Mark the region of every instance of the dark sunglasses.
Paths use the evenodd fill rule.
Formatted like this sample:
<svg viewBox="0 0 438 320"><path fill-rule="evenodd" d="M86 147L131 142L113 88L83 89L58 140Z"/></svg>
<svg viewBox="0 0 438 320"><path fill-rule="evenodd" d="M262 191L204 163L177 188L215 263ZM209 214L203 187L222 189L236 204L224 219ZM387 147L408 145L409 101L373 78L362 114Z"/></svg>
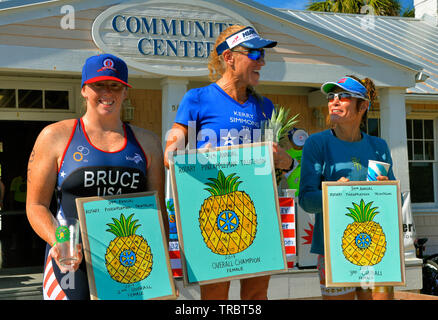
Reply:
<svg viewBox="0 0 438 320"><path fill-rule="evenodd" d="M365 100L369 100L362 96L354 94L349 92L345 92L333 93L332 92L327 94L327 98L329 102L332 102L336 97L340 100L338 101L348 101L352 99L350 98L357 98Z"/></svg>
<svg viewBox="0 0 438 320"><path fill-rule="evenodd" d="M236 50L231 50L232 52L236 52L244 54L246 54L249 59L256 61L260 59L260 58L264 58L265 54L265 53L264 49L252 49L244 51Z"/></svg>

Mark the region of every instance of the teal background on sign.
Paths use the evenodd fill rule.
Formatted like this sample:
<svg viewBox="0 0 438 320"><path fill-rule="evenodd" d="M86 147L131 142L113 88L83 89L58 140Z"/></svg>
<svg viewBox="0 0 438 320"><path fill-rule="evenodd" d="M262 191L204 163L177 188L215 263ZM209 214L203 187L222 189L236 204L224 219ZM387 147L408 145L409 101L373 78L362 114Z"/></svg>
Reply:
<svg viewBox="0 0 438 320"><path fill-rule="evenodd" d="M280 227L277 216L269 150L266 146L260 146L251 151L251 148L237 148L229 150L209 152L205 155L194 154L174 156L175 168L175 176L177 188L184 248L189 282L196 282L267 271L284 269L283 251L281 245ZM238 191L243 191L249 195L254 204L257 217L257 232L253 243L246 249L234 255L220 255L213 252L208 248L203 239L198 219L202 204L212 195L204 189L209 187L204 183L209 182L208 178L217 178L220 169L226 176L232 173L236 173L242 183L238 187ZM239 163L231 167L225 166L205 165L209 159L215 163ZM239 160L250 162L251 158L260 164L243 165ZM229 269L241 267L243 270L229 272Z"/></svg>
<svg viewBox="0 0 438 320"><path fill-rule="evenodd" d="M172 294L172 289L169 282L169 277L165 253L158 216L156 202L154 196L146 196L135 198L123 198L108 200L100 200L83 203L84 210L87 228L96 287L98 298L104 300L140 300L170 295ZM152 271L144 280L130 284L119 283L111 278L105 266L105 255L110 242L116 238L115 234L105 231L110 228L106 225L113 222L113 217L119 220L122 212L127 219L132 214L134 214L132 220L140 220L136 223L141 225L134 234L144 237L151 249L153 257ZM127 207L127 209L115 209L118 207ZM146 206L146 208L139 208L139 206Z"/></svg>
<svg viewBox="0 0 438 320"><path fill-rule="evenodd" d="M352 186L328 186L329 214L330 239L331 266L333 283L352 282L361 282L360 276L362 272L370 271L374 271L374 280L376 283L381 282L398 282L402 281L400 262L400 236L397 201L397 187L394 185L367 185L362 187L371 187L372 191L362 191L352 190ZM359 205L361 198L367 203L373 201L371 208L378 207L378 213L373 220L381 225L386 238L386 251L381 261L375 265L367 267L357 266L346 259L342 251L342 237L348 225L354 222L352 218L345 215L350 212L347 208L354 208L352 201ZM357 192L362 194L369 193L369 195L349 196L348 193L353 194ZM330 196L330 194L342 193L342 196ZM375 192L379 193L377 196Z"/></svg>

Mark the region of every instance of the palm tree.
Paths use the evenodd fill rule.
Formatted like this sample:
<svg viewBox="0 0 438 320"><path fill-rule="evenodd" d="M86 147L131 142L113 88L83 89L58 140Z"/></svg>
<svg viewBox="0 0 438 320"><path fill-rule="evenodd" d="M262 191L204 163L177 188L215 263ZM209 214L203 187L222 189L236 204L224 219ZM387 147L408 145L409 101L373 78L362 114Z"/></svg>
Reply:
<svg viewBox="0 0 438 320"><path fill-rule="evenodd" d="M401 6L398 0L322 0L309 0L312 1L308 4L306 9L312 11L336 12L343 13L351 13L355 14L364 13L362 14L370 13L366 6L370 6L376 15L397 16L400 14Z"/></svg>
<svg viewBox="0 0 438 320"><path fill-rule="evenodd" d="M415 17L415 9L413 8L409 8L405 10L402 14L403 17Z"/></svg>

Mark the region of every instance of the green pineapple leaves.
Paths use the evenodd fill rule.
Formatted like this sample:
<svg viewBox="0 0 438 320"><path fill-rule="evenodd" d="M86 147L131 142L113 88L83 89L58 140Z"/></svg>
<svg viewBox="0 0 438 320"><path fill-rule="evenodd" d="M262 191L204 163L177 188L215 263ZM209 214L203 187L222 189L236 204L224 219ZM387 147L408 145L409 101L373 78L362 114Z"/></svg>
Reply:
<svg viewBox="0 0 438 320"><path fill-rule="evenodd" d="M205 190L209 192L213 196L219 196L227 194L238 190L238 187L241 181L236 181L240 178L237 176L233 173L227 176L220 170L217 178L207 178L210 182L204 183L211 188L205 188Z"/></svg>
<svg viewBox="0 0 438 320"><path fill-rule="evenodd" d="M106 224L111 228L106 230L107 231L112 233L117 237L128 237L135 234L136 231L140 225L135 224L139 221L137 220L131 221L134 215L135 214L131 214L127 220L123 214L121 214L119 220L112 218L112 219L114 223L110 223Z"/></svg>
<svg viewBox="0 0 438 320"><path fill-rule="evenodd" d="M354 208L346 208L348 209L350 213L346 214L346 215L350 217L356 222L362 223L370 221L372 221L374 218L379 212L375 211L379 208L377 207L371 208L373 201L372 201L365 205L365 203L363 199L361 199L360 204L352 203L354 207Z"/></svg>
<svg viewBox="0 0 438 320"><path fill-rule="evenodd" d="M276 109L273 110L272 114L271 119L267 120L264 130L273 130L274 143L275 142L279 143L281 139L283 139L299 120L297 120L299 114L289 118L289 114L290 110L280 106L276 105Z"/></svg>

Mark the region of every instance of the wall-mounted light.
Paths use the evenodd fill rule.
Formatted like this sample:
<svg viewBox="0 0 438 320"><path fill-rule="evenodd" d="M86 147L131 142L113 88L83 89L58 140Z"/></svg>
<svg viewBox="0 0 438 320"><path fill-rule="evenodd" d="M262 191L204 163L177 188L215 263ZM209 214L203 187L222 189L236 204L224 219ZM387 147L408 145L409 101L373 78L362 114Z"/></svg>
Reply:
<svg viewBox="0 0 438 320"><path fill-rule="evenodd" d="M415 81L416 83L420 83L426 81L430 76L427 74L421 71L422 72L418 72L415 77Z"/></svg>
<svg viewBox="0 0 438 320"><path fill-rule="evenodd" d="M135 110L134 106L132 106L130 99L127 99L123 102L122 107L122 120L125 121L130 121L134 120L134 110Z"/></svg>

